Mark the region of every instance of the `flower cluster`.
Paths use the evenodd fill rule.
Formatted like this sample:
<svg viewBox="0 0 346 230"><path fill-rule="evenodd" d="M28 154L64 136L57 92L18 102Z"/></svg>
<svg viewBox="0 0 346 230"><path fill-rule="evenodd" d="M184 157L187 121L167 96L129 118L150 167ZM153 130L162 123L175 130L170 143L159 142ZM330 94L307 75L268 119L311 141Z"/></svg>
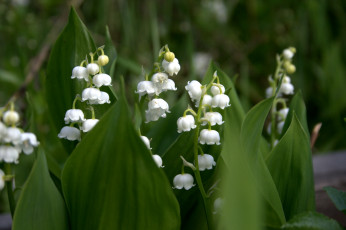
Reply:
<svg viewBox="0 0 346 230"><path fill-rule="evenodd" d="M16 126L20 120L20 115L14 110L14 106L15 105L11 104L11 108L8 110L0 110L0 162L11 163L18 163L19 156L22 152L27 155L31 154L34 151L34 147L38 147L39 143L34 133L26 132ZM0 183L0 189L1 187L1 181Z"/></svg>
<svg viewBox="0 0 346 230"><path fill-rule="evenodd" d="M146 122L157 121L161 117L165 118L167 113L169 113L169 106L167 102L160 98L156 98L163 92L168 91L173 91L177 90L177 89L173 80L168 77L177 75L180 70L179 60L175 57L174 53L170 51L167 45L161 49L159 54L158 61L154 64L154 68L153 72L151 76L147 75L145 80L138 83L136 93L138 93L140 98L143 96L147 95L149 99L148 108L145 112L146 116Z"/></svg>
<svg viewBox="0 0 346 230"><path fill-rule="evenodd" d="M199 133L197 141L202 145L220 145L220 135L217 131L212 129L213 126L223 124L222 115L218 112L212 110L216 108L223 109L230 106L230 99L225 93L225 87L220 83L216 72L215 71L212 81L207 85L203 85L199 82L195 80L188 82L185 88L197 108L197 112L190 107L184 112L183 116L177 120L177 125L178 133L190 131L195 128L198 135ZM216 164L212 155L204 153L201 147L199 145L198 148L195 152L195 166L196 170L203 171L207 169L212 169ZM176 176L173 181L174 187L178 189L185 188L186 190L191 188L193 184L193 177L189 174L182 173ZM208 125L208 128L202 129L200 132L200 127ZM192 114L187 115L188 112Z"/></svg>
<svg viewBox="0 0 346 230"><path fill-rule="evenodd" d="M272 108L272 112L271 120L268 125L267 130L268 133L271 137L271 144L273 148L278 142L278 136L281 135L289 109L287 106L287 101L288 99L283 96L294 95L294 86L292 85L290 77L286 74L292 74L296 71L296 67L292 64L292 60L297 49L290 47L283 50L282 54L277 56L277 67L275 73L274 78L270 77L269 78L270 87L266 89L266 97L274 96L281 81L281 84L275 99L274 104Z"/></svg>
<svg viewBox="0 0 346 230"><path fill-rule="evenodd" d="M99 47L95 53L90 53L90 63L88 59L82 61L80 65L73 68L72 73L71 79L77 79L85 82L87 87L83 89L81 96L77 95L73 103L72 109L67 110L65 116L64 120L66 125L69 125L63 127L58 135L59 138L63 138L72 141L78 140L79 142L81 139L81 132L88 132L97 124L99 120L95 118L95 114L92 105L110 103L110 99L109 94L105 92L100 90L100 87L105 86L111 86L112 78L107 74L102 72L102 66L105 66L109 61L108 56L104 54L103 47ZM90 106L91 114L91 118L86 120L84 113L81 109L76 109L76 103L78 100L82 102L86 102ZM102 53L98 57L97 61L94 60L95 55L97 55L99 50ZM74 127L77 123L78 128Z"/></svg>

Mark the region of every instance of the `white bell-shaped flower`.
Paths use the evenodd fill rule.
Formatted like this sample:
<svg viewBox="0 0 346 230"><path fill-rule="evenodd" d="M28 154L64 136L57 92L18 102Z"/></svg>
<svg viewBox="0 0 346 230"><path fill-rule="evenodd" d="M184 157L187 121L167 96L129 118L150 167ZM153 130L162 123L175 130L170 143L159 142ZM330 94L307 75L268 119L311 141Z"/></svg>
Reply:
<svg viewBox="0 0 346 230"><path fill-rule="evenodd" d="M224 107L228 107L230 106L229 101L230 103L230 100L228 96L224 94L218 94L214 96L212 100L212 107L218 107L222 109L226 108Z"/></svg>
<svg viewBox="0 0 346 230"><path fill-rule="evenodd" d="M190 131L192 129L196 128L195 121L194 117L191 115L185 115L187 116L180 117L177 121L178 133Z"/></svg>
<svg viewBox="0 0 346 230"><path fill-rule="evenodd" d="M77 78L78 79L83 79L88 82L89 80L89 73L87 69L87 68L81 66L77 66L73 68L72 73L71 79Z"/></svg>
<svg viewBox="0 0 346 230"><path fill-rule="evenodd" d="M58 135L59 138L63 138L72 141L78 140L79 142L81 139L81 135L80 130L74 127L66 126L64 127L63 127Z"/></svg>
<svg viewBox="0 0 346 230"><path fill-rule="evenodd" d="M103 104L108 103L108 104L110 103L109 94L105 92L101 91L99 92L101 93L99 98L96 100L89 100L89 104Z"/></svg>
<svg viewBox="0 0 346 230"><path fill-rule="evenodd" d="M142 140L149 150L151 150L150 144L150 140L145 136L140 136Z"/></svg>
<svg viewBox="0 0 346 230"><path fill-rule="evenodd" d="M66 111L64 120L66 124L67 124L71 122L83 122L85 120L83 111L79 109L68 109L70 110Z"/></svg>
<svg viewBox="0 0 346 230"><path fill-rule="evenodd" d="M5 175L3 171L0 169L0 190L2 190L3 189L5 185L4 176Z"/></svg>
<svg viewBox="0 0 346 230"><path fill-rule="evenodd" d="M166 61L165 59L162 61L162 65L164 69L170 76L177 75L180 70L180 67L179 62L177 58L173 58L175 59L171 62Z"/></svg>
<svg viewBox="0 0 346 230"><path fill-rule="evenodd" d="M214 130L203 129L200 133L199 140L200 144L201 144L214 145L212 144L220 145L220 136L218 132Z"/></svg>
<svg viewBox="0 0 346 230"><path fill-rule="evenodd" d="M289 108L283 108L279 110L278 113L278 120L280 121L284 121L286 118L288 114L289 110Z"/></svg>
<svg viewBox="0 0 346 230"><path fill-rule="evenodd" d="M220 94L224 94L225 92L225 87L221 84L215 84L217 85L213 85L210 90L211 90L211 92L214 96ZM221 87L221 91L220 93L220 89Z"/></svg>
<svg viewBox="0 0 346 230"><path fill-rule="evenodd" d="M183 189L187 190L191 189L194 185L194 179L192 175L187 173L183 173L185 174L179 174L174 177L173 182L174 188L179 189L185 188Z"/></svg>
<svg viewBox="0 0 346 230"><path fill-rule="evenodd" d="M2 160L7 163L18 163L19 153L20 155L20 149L19 147L15 147L6 145L7 146L3 145L4 146L0 146L0 160Z"/></svg>
<svg viewBox="0 0 346 230"><path fill-rule="evenodd" d="M187 90L192 101L200 101L202 93L202 86L198 81L194 80L190 82L189 80L188 84L185 87L186 91Z"/></svg>
<svg viewBox="0 0 346 230"><path fill-rule="evenodd" d="M277 130L280 135L282 132L285 121L282 121L278 123L277 126Z"/></svg>
<svg viewBox="0 0 346 230"><path fill-rule="evenodd" d="M93 83L96 87L100 88L98 87L105 86L111 86L112 79L111 78L108 74L102 73L98 74L93 77Z"/></svg>
<svg viewBox="0 0 346 230"><path fill-rule="evenodd" d="M203 106L207 105L211 106L212 104L212 96L211 96L207 94L203 96L202 105ZM195 106L198 107L199 107L199 101L196 101Z"/></svg>
<svg viewBox="0 0 346 230"><path fill-rule="evenodd" d="M90 75L94 75L98 73L99 73L100 68L99 67L96 63L92 63L88 64L86 68L87 68L87 70Z"/></svg>
<svg viewBox="0 0 346 230"><path fill-rule="evenodd" d="M220 125L224 123L224 121L222 121L222 115L220 113L216 112L206 112L204 115L202 125L204 125L208 124L208 120L212 127L213 126L217 124Z"/></svg>
<svg viewBox="0 0 346 230"><path fill-rule="evenodd" d="M149 96L153 96L155 93L156 92L154 87L154 83L150 81L142 81L140 82L139 82L137 86L137 90L136 93L138 93L140 98L146 94Z"/></svg>
<svg viewBox="0 0 346 230"><path fill-rule="evenodd" d="M173 91L177 90L177 89L173 80L169 79L167 74L165 73L160 72L153 75L151 80L153 83L156 95L158 95L162 92L169 90L173 90Z"/></svg>
<svg viewBox="0 0 346 230"><path fill-rule="evenodd" d="M4 142L9 143L13 143L15 145L19 144L21 140L21 132L18 128L14 127L9 127L8 129L7 127L7 132L5 137L3 139Z"/></svg>
<svg viewBox="0 0 346 230"><path fill-rule="evenodd" d="M93 88L85 88L82 93L82 99L81 101L98 102L101 96L101 91L99 89Z"/></svg>
<svg viewBox="0 0 346 230"><path fill-rule="evenodd" d="M286 95L290 95L294 94L294 87L291 83L291 81L290 77L286 76L284 76L279 92Z"/></svg>
<svg viewBox="0 0 346 230"><path fill-rule="evenodd" d="M7 128L4 123L3 124L0 120L0 142L1 142L3 138L7 135Z"/></svg>
<svg viewBox="0 0 346 230"><path fill-rule="evenodd" d="M291 60L293 58L294 54L290 48L286 48L288 49L284 49L283 52L283 57L288 60Z"/></svg>
<svg viewBox="0 0 346 230"><path fill-rule="evenodd" d="M35 134L31 133L22 133L21 136L21 141L20 145L19 145L21 149L22 149L25 154L31 154L33 151L34 147L37 147L39 144L39 142L38 142Z"/></svg>
<svg viewBox="0 0 346 230"><path fill-rule="evenodd" d="M272 97L273 89L272 87L268 87L265 92L266 96L266 98L268 98Z"/></svg>
<svg viewBox="0 0 346 230"><path fill-rule="evenodd" d="M158 98L160 99L155 99L151 100L148 104L148 110L144 111L146 112L146 122L155 121L159 119L161 117L165 118L166 116L166 112L169 113L169 106L167 102L162 99Z"/></svg>
<svg viewBox="0 0 346 230"><path fill-rule="evenodd" d="M198 161L199 169L200 171L204 171L206 169L212 169L212 167L216 165L216 161L215 163L213 156L208 154L204 154L202 155L198 155Z"/></svg>
<svg viewBox="0 0 346 230"><path fill-rule="evenodd" d="M85 120L82 124L81 129L83 132L88 132L97 124L99 120L97 119L89 119Z"/></svg>
<svg viewBox="0 0 346 230"><path fill-rule="evenodd" d="M159 168L163 168L163 164L162 159L159 155L152 155L152 157L155 162Z"/></svg>
<svg viewBox="0 0 346 230"><path fill-rule="evenodd" d="M19 114L15 111L9 110L10 111L6 111L3 115L3 120L5 124L11 126L9 125L14 125L18 122L20 117L19 118Z"/></svg>

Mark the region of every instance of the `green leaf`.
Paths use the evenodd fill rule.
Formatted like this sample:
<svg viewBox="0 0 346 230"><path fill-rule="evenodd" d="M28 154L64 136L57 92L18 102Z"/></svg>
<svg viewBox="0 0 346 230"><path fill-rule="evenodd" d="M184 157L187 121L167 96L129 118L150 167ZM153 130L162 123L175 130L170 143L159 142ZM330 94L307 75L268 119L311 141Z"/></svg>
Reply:
<svg viewBox="0 0 346 230"><path fill-rule="evenodd" d="M278 190L282 203L286 218L286 219L290 219L297 214L308 211L313 211L315 208L313 174L312 161L311 156L310 141L296 115L294 113L290 127L269 156L267 160L267 164L274 181Z"/></svg>
<svg viewBox="0 0 346 230"><path fill-rule="evenodd" d="M325 187L324 189L327 193L328 195L335 205L337 209L345 213L346 215L346 192L338 190L332 187Z"/></svg>
<svg viewBox="0 0 346 230"><path fill-rule="evenodd" d="M288 114L283 128L282 135L283 136L290 125L291 122L293 118L293 113L295 113L305 132L309 137L309 131L307 122L306 117L307 117L305 104L303 99L301 91L298 91L292 99L290 103L289 109L289 113Z"/></svg>
<svg viewBox="0 0 346 230"><path fill-rule="evenodd" d="M48 229L57 230L64 230L69 229L67 212L64 201L61 195L51 179L49 173L45 156L42 151L38 151L38 155L35 163L19 198L14 217L13 224L13 230L44 230Z"/></svg>
<svg viewBox="0 0 346 230"><path fill-rule="evenodd" d="M325 229L332 230L342 230L342 227L336 221L325 216L319 213L313 212L308 212L297 215L281 227L281 229L303 230L327 230Z"/></svg>
<svg viewBox="0 0 346 230"><path fill-rule="evenodd" d="M79 229L180 229L180 219L178 203L174 196L172 189L165 176L163 170L157 167L145 145L133 127L124 94L122 94L119 101L104 116L99 122L82 140L66 163L63 171L62 180L63 190L70 214L72 229Z"/></svg>
<svg viewBox="0 0 346 230"><path fill-rule="evenodd" d="M247 157L247 160L254 176L258 192L262 195L264 201L266 221L266 226L279 226L285 222L285 218L279 195L269 171L264 161L263 156L260 150L259 151L262 137L262 132L265 120L271 107L273 102L273 98L268 98L255 106L248 112L242 124L240 136L240 141L244 152Z"/></svg>
<svg viewBox="0 0 346 230"><path fill-rule="evenodd" d="M87 29L78 16L75 10L71 7L68 23L54 45L51 52L47 69L46 94L49 111L57 134L60 129L64 126L64 115L68 109L72 108L72 103L77 94L81 94L86 85L85 81L80 81L76 79L71 79L72 69L83 61L90 52L96 52L96 47ZM110 105L105 104L95 106L96 117L99 117L110 108ZM76 144L62 139L65 148L68 153L72 151ZM115 102L115 96L110 91L109 87L104 87L109 94L111 102ZM77 103L77 107L83 109L87 107L86 103Z"/></svg>

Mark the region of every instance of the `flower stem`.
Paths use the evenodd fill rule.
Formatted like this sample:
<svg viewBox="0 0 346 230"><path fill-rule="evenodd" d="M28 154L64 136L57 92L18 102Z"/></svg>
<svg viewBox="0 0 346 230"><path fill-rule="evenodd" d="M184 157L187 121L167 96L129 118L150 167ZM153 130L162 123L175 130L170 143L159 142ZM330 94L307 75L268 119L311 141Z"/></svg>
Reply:
<svg viewBox="0 0 346 230"><path fill-rule="evenodd" d="M207 219L208 229L213 229L213 222L211 210L210 211L209 199L205 191L202 181L199 169L198 156L199 149L200 147L198 144L199 132L201 124L200 119L202 111L202 103L200 103L199 106L196 121L197 119L197 124L195 132L194 143L194 159L196 170L194 170L194 173L196 178L197 184L203 199L205 213ZM201 102L203 100L204 94L202 94L201 98Z"/></svg>
<svg viewBox="0 0 346 230"><path fill-rule="evenodd" d="M6 178L6 183L7 191L9 202L12 219L14 216L15 208L16 206L13 191L12 189L13 185L13 178L9 177L10 178ZM12 171L11 166L10 164L5 164L4 167L5 171L5 175L8 176L12 175Z"/></svg>

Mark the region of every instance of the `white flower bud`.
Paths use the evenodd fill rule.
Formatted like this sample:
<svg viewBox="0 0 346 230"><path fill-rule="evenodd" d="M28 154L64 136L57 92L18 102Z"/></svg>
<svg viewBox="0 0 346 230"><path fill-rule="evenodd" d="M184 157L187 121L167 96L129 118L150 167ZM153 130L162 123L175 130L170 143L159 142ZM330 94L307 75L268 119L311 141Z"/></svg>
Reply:
<svg viewBox="0 0 346 230"><path fill-rule="evenodd" d="M66 112L64 120L66 124L70 123L71 122L81 122L85 120L83 111L79 109L70 109L67 111Z"/></svg>
<svg viewBox="0 0 346 230"><path fill-rule="evenodd" d="M96 63L92 63L88 64L86 68L87 68L87 70L90 75L94 75L98 73L99 73L100 68L99 67Z"/></svg>
<svg viewBox="0 0 346 230"><path fill-rule="evenodd" d="M89 73L87 69L87 68L81 66L77 66L73 68L72 73L71 79L77 78L78 79L83 79L88 82L89 80L88 75L89 77Z"/></svg>
<svg viewBox="0 0 346 230"><path fill-rule="evenodd" d="M38 142L35 134L31 133L22 133L21 135L21 139L20 148L22 149L25 154L31 154L33 151L33 147L37 147L40 143Z"/></svg>
<svg viewBox="0 0 346 230"><path fill-rule="evenodd" d="M187 90L192 101L199 101L201 97L202 93L202 86L198 81L194 80L190 82L185 86L186 91Z"/></svg>
<svg viewBox="0 0 346 230"><path fill-rule="evenodd" d="M187 116L180 117L177 121L178 133L190 131L192 129L196 128L194 117L191 115L185 115Z"/></svg>
<svg viewBox="0 0 346 230"><path fill-rule="evenodd" d="M5 124L9 126L11 125L15 125L19 120L19 115L16 111L8 110L10 111L6 111L3 115L3 120Z"/></svg>
<svg viewBox="0 0 346 230"><path fill-rule="evenodd" d="M72 141L76 140L80 141L81 139L81 137L80 130L74 127L66 126L64 127L63 127L58 135L59 138L63 138Z"/></svg>
<svg viewBox="0 0 346 230"><path fill-rule="evenodd" d="M273 89L272 87L268 87L266 90L266 98L268 98L272 97Z"/></svg>
<svg viewBox="0 0 346 230"><path fill-rule="evenodd" d="M154 83L150 81L143 81L139 82L137 86L137 91L135 92L139 94L139 97L144 96L146 93L149 96L153 96L155 93Z"/></svg>
<svg viewBox="0 0 346 230"><path fill-rule="evenodd" d="M4 176L5 175L3 171L0 169L0 190L2 190L3 189L5 185ZM1 156L0 158L1 160Z"/></svg>
<svg viewBox="0 0 346 230"><path fill-rule="evenodd" d="M287 48L288 49L283 50L283 57L288 60L291 60L293 58L294 54L291 49Z"/></svg>
<svg viewBox="0 0 346 230"><path fill-rule="evenodd" d="M281 121L285 120L288 114L289 110L289 108L282 108L284 109L280 109L278 112L278 116L279 114L278 119L280 121Z"/></svg>
<svg viewBox="0 0 346 230"><path fill-rule="evenodd" d="M184 173L186 174L179 174L174 177L173 182L174 188L179 189L185 188L183 189L188 190L194 186L193 181L194 183L194 179L192 175L190 174Z"/></svg>
<svg viewBox="0 0 346 230"><path fill-rule="evenodd" d="M81 130L84 132L88 132L92 129L93 129L96 124L97 124L99 120L97 119L89 119L85 120L82 124Z"/></svg>
<svg viewBox="0 0 346 230"><path fill-rule="evenodd" d="M148 104L148 110L145 111L146 115L146 122L155 121L159 119L161 117L165 118L166 116L166 112L169 113L169 106L167 102L162 99L152 99Z"/></svg>
<svg viewBox="0 0 346 230"><path fill-rule="evenodd" d="M202 105L205 106L203 105L207 105L211 106L212 104L212 96L211 96L207 94L203 96L203 97ZM196 101L195 106L198 107L199 107L199 101Z"/></svg>
<svg viewBox="0 0 346 230"><path fill-rule="evenodd" d="M204 121L203 120L202 125L204 125L208 124L208 121L209 121L212 127L213 126L217 124L220 125L224 123L222 120L222 115L220 113L216 112L206 112L204 115L203 119L208 120L206 121Z"/></svg>
<svg viewBox="0 0 346 230"><path fill-rule="evenodd" d="M7 132L5 137L3 139L4 142L9 143L13 143L15 145L19 144L21 140L21 132L18 128L14 127L9 127L8 129L7 127Z"/></svg>
<svg viewBox="0 0 346 230"><path fill-rule="evenodd" d="M202 155L198 155L198 161L199 169L200 171L204 171L206 169L212 169L212 167L216 165L216 161L215 163L213 156L208 154L204 154Z"/></svg>
<svg viewBox="0 0 346 230"><path fill-rule="evenodd" d="M112 79L111 78L108 74L100 73L102 74L98 74L93 77L93 83L96 87L100 88L98 87L105 86L111 86Z"/></svg>
<svg viewBox="0 0 346 230"><path fill-rule="evenodd" d="M0 146L0 161L2 160L7 163L18 163L19 154L20 152L20 148L11 146Z"/></svg>
<svg viewBox="0 0 346 230"><path fill-rule="evenodd" d="M104 66L108 64L109 60L109 59L107 55L101 55L98 57L98 61L97 61L100 66Z"/></svg>
<svg viewBox="0 0 346 230"><path fill-rule="evenodd" d="M151 150L150 144L150 140L145 136L140 136L142 140L149 150Z"/></svg>
<svg viewBox="0 0 346 230"><path fill-rule="evenodd" d="M212 144L220 145L220 136L218 132L214 130L203 129L200 133L199 140L200 144L201 144L214 145Z"/></svg>
<svg viewBox="0 0 346 230"><path fill-rule="evenodd" d="M175 57L175 54L172 52L169 51L165 53L164 58L167 62L171 62L174 61Z"/></svg>
<svg viewBox="0 0 346 230"><path fill-rule="evenodd" d="M177 75L180 70L180 67L179 62L177 58L173 58L175 59L171 62L166 61L165 59L162 61L162 65L164 69L170 76Z"/></svg>
<svg viewBox="0 0 346 230"><path fill-rule="evenodd" d="M282 132L285 121L282 121L278 123L277 126L277 130L280 135Z"/></svg>
<svg viewBox="0 0 346 230"><path fill-rule="evenodd" d="M224 94L218 94L214 96L212 100L212 107L218 107L222 109L226 108L224 107L228 107L230 106L229 101L230 103L230 100L228 96Z"/></svg>
<svg viewBox="0 0 346 230"><path fill-rule="evenodd" d="M152 157L155 162L159 168L163 168L163 164L162 159L159 155L152 155Z"/></svg>
<svg viewBox="0 0 346 230"><path fill-rule="evenodd" d="M225 87L221 84L215 84L217 85L213 85L210 90L211 90L211 92L214 96L220 94L224 94L225 92ZM221 87L221 91L220 93L220 89Z"/></svg>
<svg viewBox="0 0 346 230"><path fill-rule="evenodd" d="M213 207L214 205L214 210L213 214L217 214L218 213L222 210L223 202L224 202L222 198L218 197L220 198L215 199L214 202Z"/></svg>

